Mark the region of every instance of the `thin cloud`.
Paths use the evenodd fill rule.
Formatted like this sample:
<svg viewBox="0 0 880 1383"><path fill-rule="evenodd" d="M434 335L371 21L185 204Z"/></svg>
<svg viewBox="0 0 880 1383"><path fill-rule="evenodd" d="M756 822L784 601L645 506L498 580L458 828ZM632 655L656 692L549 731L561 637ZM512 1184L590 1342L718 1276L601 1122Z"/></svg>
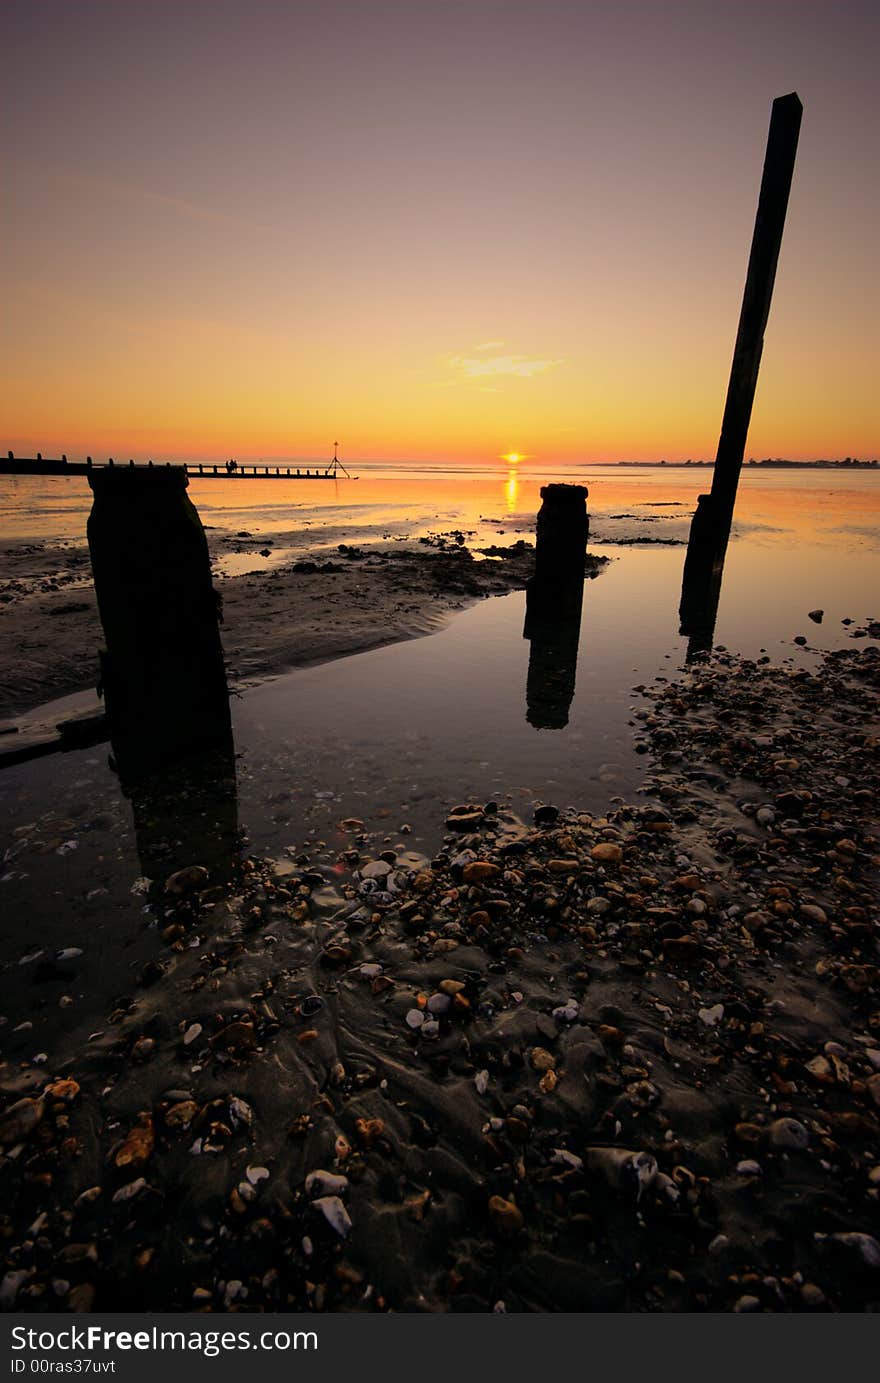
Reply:
<svg viewBox="0 0 880 1383"><path fill-rule="evenodd" d="M506 343L502 340L497 340L495 341L490 341L475 345L473 349L479 352L483 352L491 350L497 350L503 347Z"/></svg>
<svg viewBox="0 0 880 1383"><path fill-rule="evenodd" d="M464 380L472 380L490 377L508 377L531 378L555 368L564 363L564 358L532 358L520 355L509 354L482 357L464 356L451 356L446 359L447 367Z"/></svg>

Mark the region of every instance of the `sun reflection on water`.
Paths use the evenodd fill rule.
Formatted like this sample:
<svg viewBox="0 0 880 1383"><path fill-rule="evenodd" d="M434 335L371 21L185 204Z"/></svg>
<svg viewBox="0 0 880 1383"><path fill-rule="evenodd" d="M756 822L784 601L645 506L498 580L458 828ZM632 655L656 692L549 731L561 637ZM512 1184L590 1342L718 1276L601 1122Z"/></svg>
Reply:
<svg viewBox="0 0 880 1383"><path fill-rule="evenodd" d="M507 512L512 513L516 511L519 492L519 479L518 474L514 466L511 466L505 484L505 492Z"/></svg>

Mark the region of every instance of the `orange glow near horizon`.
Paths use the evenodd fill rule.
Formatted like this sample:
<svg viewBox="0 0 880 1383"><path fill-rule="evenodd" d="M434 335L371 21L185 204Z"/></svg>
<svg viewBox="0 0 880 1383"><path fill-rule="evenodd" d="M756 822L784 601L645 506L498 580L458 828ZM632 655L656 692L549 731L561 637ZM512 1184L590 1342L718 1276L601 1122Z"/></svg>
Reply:
<svg viewBox="0 0 880 1383"><path fill-rule="evenodd" d="M767 5L742 26L734 7L711 6L677 18L665 7L606 6L508 0L500 29L490 0L465 6L353 4L235 8L207 33L199 6L72 6L51 0L8 8L10 145L2 218L7 251L0 266L7 328L1 348L0 446L22 454L242 461L328 459L339 427L349 461L540 464L712 459L717 443L773 96L799 84L806 113L746 457L871 458L880 452L877 408L873 226L880 199L862 113L874 96L873 45L856 16L809 10L793 33Z"/></svg>

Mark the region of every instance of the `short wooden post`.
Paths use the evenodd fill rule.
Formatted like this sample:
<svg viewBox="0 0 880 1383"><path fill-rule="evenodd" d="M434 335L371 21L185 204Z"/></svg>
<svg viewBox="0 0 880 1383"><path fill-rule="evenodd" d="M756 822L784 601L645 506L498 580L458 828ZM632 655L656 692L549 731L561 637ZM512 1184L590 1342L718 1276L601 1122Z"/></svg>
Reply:
<svg viewBox="0 0 880 1383"><path fill-rule="evenodd" d="M553 483L541 489L542 505L536 520L536 558L534 575L527 585L524 636L531 643L526 693L528 722L536 728L558 729L566 726L575 686L585 571L585 556L589 527L586 505L588 492L585 486Z"/></svg>
<svg viewBox="0 0 880 1383"><path fill-rule="evenodd" d="M106 644L102 659L102 678L112 742L120 772L127 777L178 760L198 749L224 743L230 733L228 697L218 625L219 599L213 587L206 537L198 513L186 495L188 480L183 468L94 468L88 477L94 498L87 529L96 596Z"/></svg>

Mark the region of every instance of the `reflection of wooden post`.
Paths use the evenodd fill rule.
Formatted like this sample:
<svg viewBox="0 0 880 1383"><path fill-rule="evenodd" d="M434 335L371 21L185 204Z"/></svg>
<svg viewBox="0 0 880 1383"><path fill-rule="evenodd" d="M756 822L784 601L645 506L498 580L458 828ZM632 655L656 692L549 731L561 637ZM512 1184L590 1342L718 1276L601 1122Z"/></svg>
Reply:
<svg viewBox="0 0 880 1383"><path fill-rule="evenodd" d="M723 526L719 535L716 529L711 511L711 496L701 494L692 522L684 569L680 607L680 633L689 637L687 662L696 656L710 651L713 643L730 524Z"/></svg>
<svg viewBox="0 0 880 1383"><path fill-rule="evenodd" d="M713 477L712 502L719 524L732 516L750 420L792 179L803 107L797 95L792 93L773 102L764 167L743 299Z"/></svg>
<svg viewBox="0 0 880 1383"><path fill-rule="evenodd" d="M526 687L527 722L538 729L561 729L567 725L575 690L584 581L571 582L563 601L556 601L555 608L542 598L541 588L530 582L526 598L526 613L523 637L531 642Z"/></svg>

